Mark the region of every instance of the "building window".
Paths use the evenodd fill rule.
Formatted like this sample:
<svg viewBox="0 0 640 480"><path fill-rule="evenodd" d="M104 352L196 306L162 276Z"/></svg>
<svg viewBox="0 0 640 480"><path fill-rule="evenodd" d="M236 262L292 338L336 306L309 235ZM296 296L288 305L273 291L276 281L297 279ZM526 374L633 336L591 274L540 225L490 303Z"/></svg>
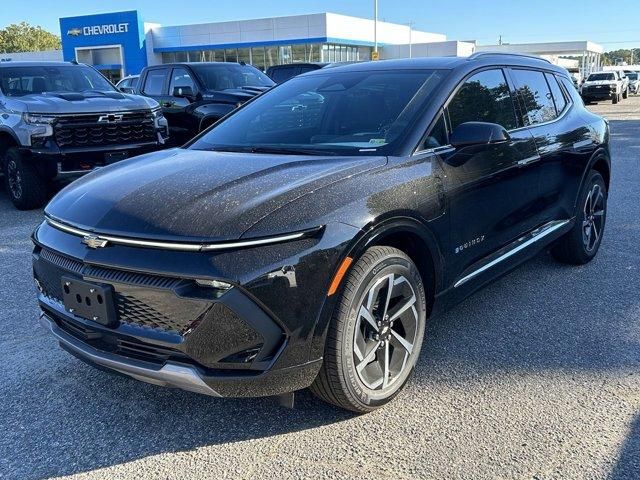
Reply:
<svg viewBox="0 0 640 480"><path fill-rule="evenodd" d="M253 47L251 50L251 54L252 58L251 62L255 67L264 71L266 70L265 59L265 51L264 47Z"/></svg>
<svg viewBox="0 0 640 480"><path fill-rule="evenodd" d="M251 64L252 63L251 58L251 49L249 48L241 48L237 49L238 54L237 59L238 62L243 62L247 64Z"/></svg>
<svg viewBox="0 0 640 480"><path fill-rule="evenodd" d="M265 65L267 68L271 66L273 66L279 64L278 51L278 47L266 47L265 50Z"/></svg>

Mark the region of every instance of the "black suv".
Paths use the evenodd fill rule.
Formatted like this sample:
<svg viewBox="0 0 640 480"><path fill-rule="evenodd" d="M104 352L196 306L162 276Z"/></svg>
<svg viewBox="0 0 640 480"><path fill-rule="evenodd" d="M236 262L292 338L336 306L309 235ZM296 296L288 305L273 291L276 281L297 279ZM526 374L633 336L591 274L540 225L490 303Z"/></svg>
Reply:
<svg viewBox="0 0 640 480"><path fill-rule="evenodd" d="M264 74L254 67L243 63L219 62L201 62L197 63L174 63L144 68L141 73L137 88L139 94L150 97L159 102L168 121L172 139L172 143L180 145L187 141L248 100L272 87L275 83Z"/></svg>
<svg viewBox="0 0 640 480"><path fill-rule="evenodd" d="M150 154L84 177L59 194L46 208L44 221L34 233L34 271L44 323L66 350L90 363L150 382L218 396L276 395L308 387L325 401L359 412L371 411L392 399L404 387L419 356L427 319L547 248L562 262L580 265L593 260L603 238L610 173L608 124L586 110L566 71L543 60L513 55L477 54L469 58L431 58L363 63L312 72L287 81L240 108L183 148Z"/></svg>
<svg viewBox="0 0 640 480"><path fill-rule="evenodd" d="M41 207L49 197L50 184L54 181L77 177L94 169L134 155L157 149L164 144L168 134L167 124L158 105L154 100L121 93L94 68L72 62L0 62L0 161L7 190L15 206L20 209Z"/></svg>

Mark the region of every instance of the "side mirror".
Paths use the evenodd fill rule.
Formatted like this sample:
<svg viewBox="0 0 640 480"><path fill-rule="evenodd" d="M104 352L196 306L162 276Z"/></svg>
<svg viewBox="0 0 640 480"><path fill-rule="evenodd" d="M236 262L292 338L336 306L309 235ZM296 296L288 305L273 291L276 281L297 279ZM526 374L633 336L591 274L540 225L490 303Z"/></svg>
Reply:
<svg viewBox="0 0 640 480"><path fill-rule="evenodd" d="M190 86L183 86L181 87L174 87L172 94L172 96L182 98L193 98L194 96L193 88Z"/></svg>
<svg viewBox="0 0 640 480"><path fill-rule="evenodd" d="M461 148L471 146L486 145L500 143L509 141L510 137L505 128L498 124L482 122L466 122L457 126L450 135L450 144L456 148Z"/></svg>
<svg viewBox="0 0 640 480"><path fill-rule="evenodd" d="M122 93L129 94L135 94L135 92L134 88L130 87L120 87L119 89Z"/></svg>

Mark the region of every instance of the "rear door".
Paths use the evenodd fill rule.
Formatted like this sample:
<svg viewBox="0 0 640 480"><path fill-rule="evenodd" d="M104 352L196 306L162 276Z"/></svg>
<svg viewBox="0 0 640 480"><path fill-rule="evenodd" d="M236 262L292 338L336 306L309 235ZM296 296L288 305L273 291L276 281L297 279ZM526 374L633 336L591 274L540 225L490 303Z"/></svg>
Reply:
<svg viewBox="0 0 640 480"><path fill-rule="evenodd" d="M592 137L592 132L581 116L579 106L581 100L573 88L569 80L565 78L564 83L553 73L530 70L514 69L512 73L517 86L523 110L523 120L528 126L535 140L540 157L540 177L539 184L541 208L540 213L540 223L571 218L573 214L575 198L586 161L594 151L595 147Z"/></svg>
<svg viewBox="0 0 640 480"><path fill-rule="evenodd" d="M139 86L140 93L145 96L152 98L160 104L164 112L165 108L165 104L170 100L168 94L168 75L171 68L165 67L150 68L143 79L144 83Z"/></svg>
<svg viewBox="0 0 640 480"><path fill-rule="evenodd" d="M477 121L500 124L509 132L511 140L504 143L468 147L457 150L451 148L441 154L443 174L448 194L451 228L450 262L454 276L470 268L477 262L508 244L536 226L534 203L538 194L537 170L531 167L529 163L537 161L537 151L531 133L518 121L513 89L501 68L491 68L473 74L462 83L449 101L444 114L448 117L448 133L464 122Z"/></svg>

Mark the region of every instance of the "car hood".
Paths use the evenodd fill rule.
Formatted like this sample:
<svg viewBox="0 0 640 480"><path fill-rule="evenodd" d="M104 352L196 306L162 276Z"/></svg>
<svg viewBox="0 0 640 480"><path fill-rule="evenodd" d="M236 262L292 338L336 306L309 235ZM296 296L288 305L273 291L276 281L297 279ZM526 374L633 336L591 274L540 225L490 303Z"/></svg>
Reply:
<svg viewBox="0 0 640 480"><path fill-rule="evenodd" d="M213 152L179 149L153 153L115 164L92 173L66 187L50 202L45 211L48 216L83 229L99 233L157 240L206 241L220 241L237 239L252 226L279 208L318 189L345 178L386 164L386 157L357 157L277 155ZM273 234L288 232L286 224Z"/></svg>
<svg viewBox="0 0 640 480"><path fill-rule="evenodd" d="M120 93L115 91L110 93L90 92L79 93L71 92L49 92L41 94L33 94L11 98L11 102L15 104L22 111L31 113L54 114L87 113L120 112L153 108L159 105L154 100L144 97Z"/></svg>
<svg viewBox="0 0 640 480"><path fill-rule="evenodd" d="M244 102L269 89L271 87L245 87L241 88L233 88L222 90L206 92L205 98L209 100L232 102Z"/></svg>

